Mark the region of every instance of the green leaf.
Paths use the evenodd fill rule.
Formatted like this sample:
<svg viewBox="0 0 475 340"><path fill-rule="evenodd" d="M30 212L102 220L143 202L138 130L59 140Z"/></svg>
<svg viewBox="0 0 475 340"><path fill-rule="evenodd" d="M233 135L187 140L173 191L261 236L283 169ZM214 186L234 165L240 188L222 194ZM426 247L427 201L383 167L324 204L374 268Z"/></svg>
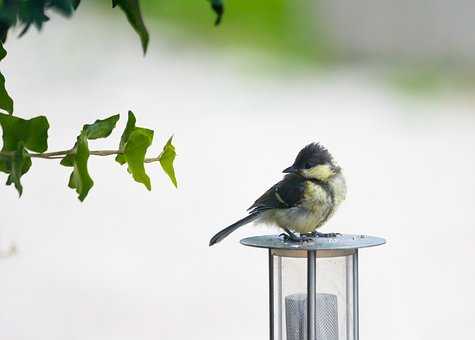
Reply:
<svg viewBox="0 0 475 340"><path fill-rule="evenodd" d="M88 143L88 140L92 139L105 138L109 136L115 127L120 117L119 115L115 115L102 120L97 120L92 124L85 124L79 136L78 136L72 152L68 154L61 160L60 164L67 167L73 167L73 172L71 173L68 185L71 188L77 190L79 201L84 201L94 183L88 171L88 161L90 154Z"/></svg>
<svg viewBox="0 0 475 340"><path fill-rule="evenodd" d="M70 166L71 162L70 161L72 160L73 171L70 176L70 179L68 185L70 188L75 189L78 194L79 201L84 201L88 193L93 186L94 183L92 179L89 174L87 165L89 157L89 150L86 133L85 135L84 131L77 139L74 156L68 155L62 160L61 164L66 166ZM66 162L66 158L68 161Z"/></svg>
<svg viewBox="0 0 475 340"><path fill-rule="evenodd" d="M84 125L83 130L86 133L87 139L92 139L105 138L109 136L112 132L116 125L116 124L120 117L120 115L115 115L103 120L97 120L92 124L88 124Z"/></svg>
<svg viewBox="0 0 475 340"><path fill-rule="evenodd" d="M123 156L128 165L128 170L132 175L135 181L144 184L147 189L151 191L151 186L150 179L145 171L144 162L146 153L148 148L152 143L154 132L151 130L143 128L135 128L131 133L126 143Z"/></svg>
<svg viewBox="0 0 475 340"><path fill-rule="evenodd" d="M143 20L138 0L112 0L112 6L114 7L119 6L125 14L129 22L139 36L141 40L143 50L145 55L147 50L149 39L149 34Z"/></svg>
<svg viewBox="0 0 475 340"><path fill-rule="evenodd" d="M6 184L9 185L13 184L17 190L20 196L22 195L23 189L21 182L21 178L23 174L24 174L30 169L31 165L31 159L28 154L25 150L22 142L20 142L17 149L14 153L10 160L9 168L9 175Z"/></svg>
<svg viewBox="0 0 475 340"><path fill-rule="evenodd" d="M2 151L13 151L17 149L19 142L23 142L25 148L32 151L41 153L46 151L48 147L47 143L49 124L47 118L44 116L40 116L27 120L12 116L0 113L0 124L3 130L3 147Z"/></svg>
<svg viewBox="0 0 475 340"><path fill-rule="evenodd" d="M12 114L14 109L13 106L13 101L11 97L9 95L5 87L5 79L2 73L0 73L0 109L4 110L10 114ZM6 55L7 54L5 49L4 49L2 44L0 42L0 60L2 60Z"/></svg>
<svg viewBox="0 0 475 340"><path fill-rule="evenodd" d="M70 17L81 1L79 0L0 0L0 38L3 43L6 39L7 35L9 29L19 23L22 27L19 36L23 36L33 24L35 26L40 30L45 22L49 21L48 12L51 9L60 14L67 17Z"/></svg>
<svg viewBox="0 0 475 340"><path fill-rule="evenodd" d="M152 141L154 132L148 129L136 127L136 119L133 111L128 111L128 120L120 141L119 151L123 153L116 157L116 161L122 165L126 163L128 164L128 170L136 181L145 185L149 191L151 188L151 184L148 175L146 174L144 164L146 152Z"/></svg>
<svg viewBox="0 0 475 340"><path fill-rule="evenodd" d="M78 198L83 201L94 184L92 179L89 174L87 166L89 157L89 150L86 133L83 130L78 137L74 147L73 152L65 156L60 163L62 165L68 167L73 167L73 172L71 173L68 185L70 188L75 189L78 194Z"/></svg>
<svg viewBox="0 0 475 340"><path fill-rule="evenodd" d="M7 54L6 50L4 49L3 44L0 43L0 61L4 59Z"/></svg>
<svg viewBox="0 0 475 340"><path fill-rule="evenodd" d="M68 154L61 160L60 164L67 167L72 167L74 166L75 154L73 153L69 154Z"/></svg>
<svg viewBox="0 0 475 340"><path fill-rule="evenodd" d="M48 146L47 142L49 125L46 117L41 116L28 120L0 113L0 125L3 131L3 146L1 151L9 155L0 157L0 171L9 174L7 181L7 185L14 184L21 196L23 189L20 180L21 176L27 172L31 166L31 159L25 150L27 149L36 152L43 152L47 150Z"/></svg>
<svg viewBox="0 0 475 340"><path fill-rule="evenodd" d="M169 139L164 147L162 152L159 157L159 160L162 167L165 172L169 177L176 188L177 186L177 182L173 164L176 157L176 153L175 148L172 144L172 142L173 136L169 138Z"/></svg>
<svg viewBox="0 0 475 340"><path fill-rule="evenodd" d="M128 111L128 118L127 122L126 127L121 137L120 143L119 146L119 150L120 152L124 152L125 146L128 140L130 135L135 128L136 119L132 111ZM124 154L120 154L116 156L116 161L122 165L126 163L126 160Z"/></svg>
<svg viewBox="0 0 475 340"><path fill-rule="evenodd" d="M72 2L74 10L75 9L77 9L80 4L81 0L73 0Z"/></svg>
<svg viewBox="0 0 475 340"><path fill-rule="evenodd" d="M0 109L4 110L10 114L12 114L14 109L13 106L13 101L6 90L5 85L5 79L2 73L0 73Z"/></svg>
<svg viewBox="0 0 475 340"><path fill-rule="evenodd" d="M215 26L217 26L221 23L223 14L224 14L224 5L222 1L223 0L208 0L211 2L211 6L213 10L216 14Z"/></svg>
<svg viewBox="0 0 475 340"><path fill-rule="evenodd" d="M57 12L67 17L71 16L77 7L74 0L50 0L50 5Z"/></svg>

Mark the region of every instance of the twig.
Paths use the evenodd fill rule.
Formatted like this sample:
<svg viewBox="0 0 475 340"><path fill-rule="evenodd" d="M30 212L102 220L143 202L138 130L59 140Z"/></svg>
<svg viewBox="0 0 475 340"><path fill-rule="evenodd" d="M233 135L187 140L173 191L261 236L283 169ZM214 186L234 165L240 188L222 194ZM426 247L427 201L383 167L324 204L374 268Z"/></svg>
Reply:
<svg viewBox="0 0 475 340"><path fill-rule="evenodd" d="M69 150L64 150L51 152L39 153L27 153L28 156L32 158L45 159L63 159L66 155L75 153L74 149ZM107 156L123 154L120 150L90 150L89 153L91 155L104 157ZM160 156L152 158L145 158L144 163L150 163L157 162L160 160ZM0 156L12 157L16 154L11 151L1 151Z"/></svg>
<svg viewBox="0 0 475 340"><path fill-rule="evenodd" d="M151 163L160 161L160 156L158 156L154 158L145 158L144 163Z"/></svg>

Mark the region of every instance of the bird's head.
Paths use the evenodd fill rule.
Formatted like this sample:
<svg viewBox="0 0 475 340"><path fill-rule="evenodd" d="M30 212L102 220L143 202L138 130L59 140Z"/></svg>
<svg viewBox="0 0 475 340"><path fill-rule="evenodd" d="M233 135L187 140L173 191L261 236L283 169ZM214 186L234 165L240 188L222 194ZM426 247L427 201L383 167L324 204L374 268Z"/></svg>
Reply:
<svg viewBox="0 0 475 340"><path fill-rule="evenodd" d="M340 172L340 168L335 164L331 155L326 148L317 143L313 143L304 147L298 154L293 164L282 172L287 173L291 173L298 174L308 179L314 179L322 181L327 181Z"/></svg>

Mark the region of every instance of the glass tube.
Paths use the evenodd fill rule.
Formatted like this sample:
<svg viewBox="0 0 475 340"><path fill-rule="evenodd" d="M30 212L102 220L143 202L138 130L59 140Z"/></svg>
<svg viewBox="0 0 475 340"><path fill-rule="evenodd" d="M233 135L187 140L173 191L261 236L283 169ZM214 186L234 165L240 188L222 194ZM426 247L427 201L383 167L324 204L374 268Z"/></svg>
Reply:
<svg viewBox="0 0 475 340"><path fill-rule="evenodd" d="M358 340L358 255L357 250L326 250L310 251L300 250L296 251L270 249L269 254L269 268L270 336L270 340Z"/></svg>

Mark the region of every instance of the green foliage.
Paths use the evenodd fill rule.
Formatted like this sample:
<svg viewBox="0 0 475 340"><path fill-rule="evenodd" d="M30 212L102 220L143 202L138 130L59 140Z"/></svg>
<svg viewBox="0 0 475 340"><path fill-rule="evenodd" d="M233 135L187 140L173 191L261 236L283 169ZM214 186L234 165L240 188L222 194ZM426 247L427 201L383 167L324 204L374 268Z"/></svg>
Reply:
<svg viewBox="0 0 475 340"><path fill-rule="evenodd" d="M33 24L39 31L43 26L43 24L49 20L49 18L46 13L48 10L52 9L61 14L68 17L72 15L74 10L79 4L78 0L5 0L0 3L0 37L3 42L6 40L7 34L10 27L20 24L22 27L21 36L27 32Z"/></svg>
<svg viewBox="0 0 475 340"><path fill-rule="evenodd" d="M128 170L132 175L136 182L143 183L148 190L151 190L150 180L148 176L145 171L144 165L145 155L148 148L151 144L153 139L153 131L148 129L140 128L136 128L130 135L129 139L126 144L124 155L128 165Z"/></svg>
<svg viewBox="0 0 475 340"><path fill-rule="evenodd" d="M222 0L210 0L211 4L211 7L216 14L215 26L217 26L221 23L222 17L224 13L224 6Z"/></svg>
<svg viewBox="0 0 475 340"><path fill-rule="evenodd" d="M162 152L159 157L161 166L165 172L169 177L176 188L177 186L177 182L173 165L176 155L175 148L172 144L172 141L173 137L174 136L170 137L168 141L164 147Z"/></svg>
<svg viewBox="0 0 475 340"><path fill-rule="evenodd" d="M12 99L7 92L5 86L5 80L4 76L0 73L0 109L5 111L11 114L13 113L13 101ZM7 53L2 44L0 42L0 61L4 59Z"/></svg>
<svg viewBox="0 0 475 340"><path fill-rule="evenodd" d="M105 138L109 136L112 132L121 116L117 114L106 119L102 120L97 120L92 124L88 124L84 125L83 129L88 139L94 139Z"/></svg>
<svg viewBox="0 0 475 340"><path fill-rule="evenodd" d="M85 124L71 152L66 155L61 162L61 165L69 167L73 167L73 171L70 176L69 187L77 191L79 200L83 201L86 197L90 189L93 187L94 183L88 171L88 161L90 154L88 143L88 140L90 140L108 137L116 126L116 124L120 117L119 115L115 115L103 120L97 120L92 124Z"/></svg>
<svg viewBox="0 0 475 340"><path fill-rule="evenodd" d="M8 174L6 185L13 184L21 197L23 190L21 178L32 166L32 158L49 159L61 158L60 165L73 168L69 181L68 186L77 192L79 200L84 201L94 184L88 169L88 163L90 156L95 155L104 156L117 155L116 161L121 164L126 164L135 181L144 184L147 189L151 191L151 184L150 179L145 170L145 163L159 162L175 187L178 187L174 169L175 149L170 138L164 147L162 153L156 158L146 158L146 152L152 143L154 134L153 130L135 126L136 120L134 114L129 111L127 124L119 144L119 150L93 151L89 150L89 141L110 136L120 118L118 114L102 120L97 120L93 123L84 125L72 149L64 151L46 153L48 146L48 134L49 124L46 117L41 116L28 120L13 116L13 101L5 89L5 79L0 72L0 109L10 114L0 113L0 123L3 133L3 144L0 154L0 171ZM71 16L80 4L82 0L0 0L0 40L4 42L11 27L18 25L22 27L21 35L25 34L33 24L39 31L48 20L47 11L52 9L67 17ZM112 0L112 6L121 8L133 28L140 37L144 54L148 48L149 35L143 20L138 0ZM210 0L213 9L217 15L216 24L220 23L224 8L220 0ZM6 52L0 42L0 61L6 56Z"/></svg>
<svg viewBox="0 0 475 340"><path fill-rule="evenodd" d="M72 163L73 171L70 176L70 181L69 179L68 185L71 189L75 189L78 194L78 198L81 202L84 200L92 187L94 183L88 172L88 161L90 154L86 135L83 132L78 138L75 147L75 153L70 155L70 157L67 161L61 162L61 164L67 166L66 164Z"/></svg>
<svg viewBox="0 0 475 340"><path fill-rule="evenodd" d="M314 17L319 15L317 7L313 1L263 0L243 0L225 1L225 12L222 24L217 29L209 23L215 18L208 7L203 5L203 0L141 0L142 10L147 14L147 22L165 23L172 26L174 34L195 41L204 41L213 48L234 50L240 47L247 49L256 49L276 58L276 61L285 61L298 67L307 63L333 61L333 51L330 40Z"/></svg>
<svg viewBox="0 0 475 340"><path fill-rule="evenodd" d="M154 131L148 129L135 126L136 119L132 111L129 111L128 116L128 121L125 129L122 135L119 147L119 150L123 153L115 158L122 165L128 163L128 170L132 175L135 181L144 184L147 189L151 191L151 186L150 179L145 171L144 164L146 152L153 140Z"/></svg>
<svg viewBox="0 0 475 340"><path fill-rule="evenodd" d="M18 25L22 26L21 36L25 34L33 24L39 30L41 30L45 22L50 21L47 13L50 9L67 17L71 17L80 4L81 0L4 0L0 2L0 40L4 42L11 27ZM125 13L129 22L140 37L144 51L146 51L149 38L148 33L143 20L139 5L139 0L112 0L112 6L114 7L118 5Z"/></svg>
<svg viewBox="0 0 475 340"><path fill-rule="evenodd" d="M26 149L36 152L44 152L47 150L48 146L47 142L49 125L47 118L44 116L40 116L27 120L13 116L0 113L0 122L3 132L3 147L2 151L12 151L17 150L19 144L23 142Z"/></svg>
<svg viewBox="0 0 475 340"><path fill-rule="evenodd" d="M13 183L20 196L22 195L23 189L22 185L20 180L23 174L27 172L31 166L31 160L28 155L26 151L22 142L20 142L17 149L13 154L10 161L10 173L7 179L6 185L10 185Z"/></svg>
<svg viewBox="0 0 475 340"><path fill-rule="evenodd" d="M3 139L2 156L0 159L0 171L8 174L7 185L14 184L20 196L23 191L20 179L31 167L31 160L26 150L37 152L45 152L48 147L47 143L49 124L45 116L40 116L29 120L25 120L17 117L0 113L0 122L3 132L2 141Z"/></svg>
<svg viewBox="0 0 475 340"><path fill-rule="evenodd" d="M149 34L144 23L141 12L139 2L138 0L112 0L112 6L114 7L118 6L122 9L126 16L130 24L138 34L141 40L142 46L144 53L146 53L148 45L149 39Z"/></svg>
<svg viewBox="0 0 475 340"><path fill-rule="evenodd" d="M128 140L132 131L135 129L136 120L135 116L132 111L128 111L128 118L126 126L122 135L121 138L119 146L119 151L123 153L126 143ZM127 162L125 156L122 154L120 154L116 156L116 161L122 165L126 163Z"/></svg>
<svg viewBox="0 0 475 340"><path fill-rule="evenodd" d="M93 123L84 125L73 146L70 150L46 153L48 146L48 134L49 124L45 116L40 116L27 120L14 116L0 113L0 123L3 133L3 146L0 152L0 171L8 174L7 185L14 184L19 194L23 193L23 188L21 184L21 178L30 168L32 164L31 158L55 159L61 158L60 165L73 168L69 180L68 186L77 192L79 200L83 201L87 196L94 183L88 168L88 162L91 155L107 156L112 155L117 155L116 160L121 164L126 164L135 181L144 184L147 189L151 191L151 184L150 179L145 170L145 163L159 162L175 186L177 186L174 169L175 149L170 138L164 147L163 151L158 158L146 158L146 152L152 143L154 134L152 130L135 126L136 119L133 113L129 111L127 124L122 135L119 146L119 150L93 151L89 150L89 141L109 137L119 120L120 115L114 115L102 120L98 119Z"/></svg>
<svg viewBox="0 0 475 340"><path fill-rule="evenodd" d="M49 21L48 11L52 10L66 17L71 17L80 4L82 0L0 0L0 41L5 42L10 28L18 25L22 27L20 36L24 35L32 25L41 30L45 22ZM112 7L118 6L125 14L130 24L135 31L139 35L144 53L146 52L149 40L149 34L144 22L140 7L140 0L112 0ZM212 9L217 13L216 25L220 23L224 8L221 0L210 0Z"/></svg>

